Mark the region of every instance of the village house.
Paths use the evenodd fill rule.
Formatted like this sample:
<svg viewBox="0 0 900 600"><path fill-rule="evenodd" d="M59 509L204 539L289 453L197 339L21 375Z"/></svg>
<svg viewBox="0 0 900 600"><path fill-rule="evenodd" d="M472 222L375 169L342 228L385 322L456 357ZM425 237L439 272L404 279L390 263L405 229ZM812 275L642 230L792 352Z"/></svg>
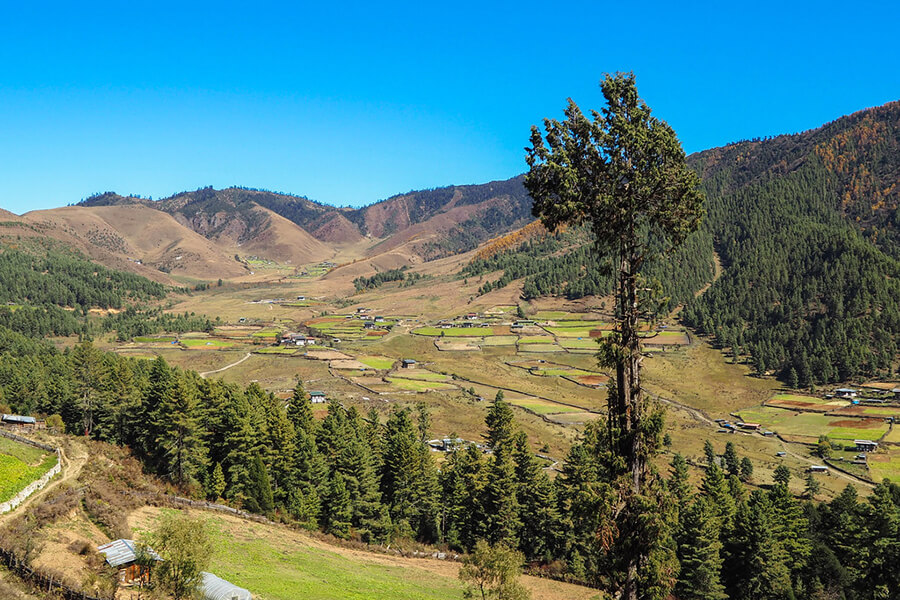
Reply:
<svg viewBox="0 0 900 600"><path fill-rule="evenodd" d="M310 399L311 403L323 403L327 402L326 395L324 391L309 391Z"/></svg>
<svg viewBox="0 0 900 600"><path fill-rule="evenodd" d="M855 398L857 395L857 390L849 388L840 388L834 391L837 398Z"/></svg>
<svg viewBox="0 0 900 600"><path fill-rule="evenodd" d="M99 552L105 555L107 564L116 569L119 582L128 585L139 584L144 585L151 582L152 570L152 563L163 559L150 548L146 548L146 554L142 557L138 546L133 540L123 539L118 539L112 542L102 545L97 548Z"/></svg>
<svg viewBox="0 0 900 600"><path fill-rule="evenodd" d="M29 430L43 428L43 421L38 421L35 417L9 414L3 414L0 417L0 421L3 425L14 429Z"/></svg>
<svg viewBox="0 0 900 600"><path fill-rule="evenodd" d="M282 345L289 346L300 346L313 345L317 342L316 338L311 337L298 333L286 333L281 338Z"/></svg>
<svg viewBox="0 0 900 600"><path fill-rule="evenodd" d="M402 359L401 363L401 367L407 369L415 368L417 363L416 364L416 360L412 359Z"/></svg>
<svg viewBox="0 0 900 600"><path fill-rule="evenodd" d="M870 440L854 440L855 447L858 452L872 452L876 451L878 447L878 443Z"/></svg>

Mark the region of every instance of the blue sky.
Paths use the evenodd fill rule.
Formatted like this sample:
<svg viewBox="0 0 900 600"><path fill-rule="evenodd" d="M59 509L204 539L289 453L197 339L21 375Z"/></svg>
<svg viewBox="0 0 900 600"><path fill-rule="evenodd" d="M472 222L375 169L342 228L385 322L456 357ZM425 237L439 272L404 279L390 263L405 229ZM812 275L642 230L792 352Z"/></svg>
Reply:
<svg viewBox="0 0 900 600"><path fill-rule="evenodd" d="M862 108L900 99L900 72L895 32L900 13L895 3L808 3L544 2L363 3L179 2L3 3L0 7L0 207L17 212L63 205L107 189L157 198L196 187L242 185L295 193L336 205L363 205L407 190L508 178L525 170L524 151L531 125L560 114L570 96L584 109L600 106L598 82L605 71L634 70L640 93L657 114L676 129L688 153L746 138L805 130Z"/></svg>

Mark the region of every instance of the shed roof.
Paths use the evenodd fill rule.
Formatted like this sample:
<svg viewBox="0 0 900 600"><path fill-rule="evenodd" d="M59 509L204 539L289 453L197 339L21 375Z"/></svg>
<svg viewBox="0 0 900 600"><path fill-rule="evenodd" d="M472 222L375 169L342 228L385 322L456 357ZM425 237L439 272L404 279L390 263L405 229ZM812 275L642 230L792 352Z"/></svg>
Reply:
<svg viewBox="0 0 900 600"><path fill-rule="evenodd" d="M310 391L309 393L311 397L317 397L321 396L323 397L326 395L324 391Z"/></svg>
<svg viewBox="0 0 900 600"><path fill-rule="evenodd" d="M203 572L200 588L203 595L206 600L252 600L252 596L250 592L212 574L213 573Z"/></svg>
<svg viewBox="0 0 900 600"><path fill-rule="evenodd" d="M119 539L112 542L99 546L97 550L105 555L107 563L112 567L116 567L133 563L137 560L137 546L133 540ZM152 549L148 549L150 556L157 561L162 560L160 556Z"/></svg>
<svg viewBox="0 0 900 600"><path fill-rule="evenodd" d="M858 440L854 440L854 444L857 445L870 445L877 446L878 444L877 442L870 440L864 440L856 439Z"/></svg>
<svg viewBox="0 0 900 600"><path fill-rule="evenodd" d="M18 415L8 414L2 414L2 421L15 423L34 424L36 423L36 419L34 417Z"/></svg>

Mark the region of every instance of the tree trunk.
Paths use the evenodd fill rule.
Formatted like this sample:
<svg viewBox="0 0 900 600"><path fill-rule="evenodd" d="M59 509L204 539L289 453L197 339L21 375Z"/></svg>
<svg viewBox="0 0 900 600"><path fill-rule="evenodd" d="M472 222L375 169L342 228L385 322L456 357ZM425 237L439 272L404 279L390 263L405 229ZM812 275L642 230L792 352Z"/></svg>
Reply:
<svg viewBox="0 0 900 600"><path fill-rule="evenodd" d="M641 353L641 341L639 335L639 312L637 290L637 265L639 260L633 250L627 246L623 249L619 277L618 299L621 345L616 367L617 373L617 423L619 430L617 434L617 447L621 456L625 457L630 480L632 497L642 493L646 476L643 441L639 431L643 410L643 398L640 379ZM623 600L637 600L639 591L638 570L647 557L644 553L628 556L625 583L622 596Z"/></svg>

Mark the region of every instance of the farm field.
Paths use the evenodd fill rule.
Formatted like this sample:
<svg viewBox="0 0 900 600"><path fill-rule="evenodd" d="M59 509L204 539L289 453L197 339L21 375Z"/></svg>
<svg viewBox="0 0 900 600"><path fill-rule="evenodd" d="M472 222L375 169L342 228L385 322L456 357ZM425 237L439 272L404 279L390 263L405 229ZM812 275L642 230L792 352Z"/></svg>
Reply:
<svg viewBox="0 0 900 600"><path fill-rule="evenodd" d="M485 337L494 335L494 331L493 327L460 327L442 328L426 326L415 329L410 332L417 335L430 336L463 337Z"/></svg>
<svg viewBox="0 0 900 600"><path fill-rule="evenodd" d="M787 393L780 393L773 396L773 398L766 402L766 405L774 407L819 412L826 412L838 409L842 407L849 406L849 402L841 400L826 399L818 397Z"/></svg>
<svg viewBox="0 0 900 600"><path fill-rule="evenodd" d="M526 409L540 415L545 415L559 413L579 413L584 412L577 408L566 406L536 398L516 398L509 400L510 404Z"/></svg>
<svg viewBox="0 0 900 600"><path fill-rule="evenodd" d="M57 463L57 457L55 453L45 452L37 448L8 439L0 436L0 502L4 502L12 498L21 490L34 480L39 478L52 468Z"/></svg>
<svg viewBox="0 0 900 600"><path fill-rule="evenodd" d="M386 370L391 368L396 361L392 358L381 356L361 356L356 359L370 367L377 370Z"/></svg>

